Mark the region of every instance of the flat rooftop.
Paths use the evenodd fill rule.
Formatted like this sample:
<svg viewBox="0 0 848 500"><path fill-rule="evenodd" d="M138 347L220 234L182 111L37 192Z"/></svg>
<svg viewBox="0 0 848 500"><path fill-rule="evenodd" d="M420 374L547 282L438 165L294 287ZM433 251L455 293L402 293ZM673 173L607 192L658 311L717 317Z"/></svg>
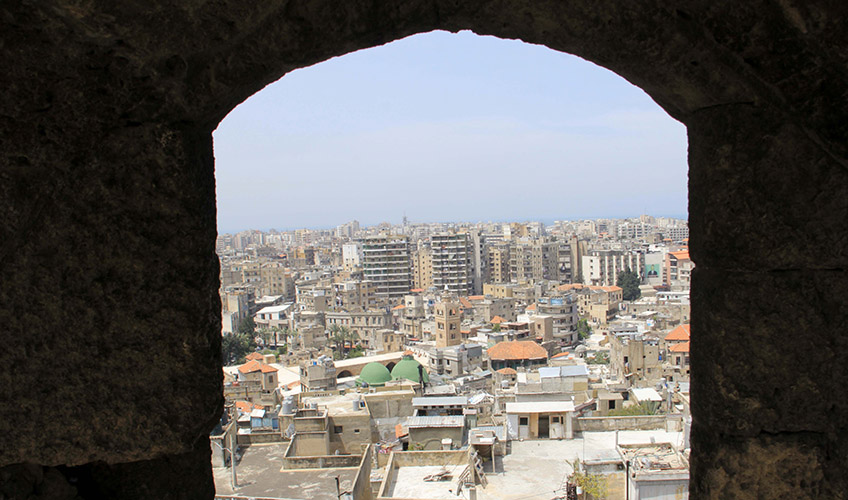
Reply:
<svg viewBox="0 0 848 500"><path fill-rule="evenodd" d="M367 411L363 408L359 410L354 410L353 401L357 399L364 399L365 394L350 392L343 395L319 396L316 397L302 396L302 402L305 407L309 403L316 403L319 407L326 407L330 416L337 415L345 415L357 413L363 415L368 415Z"/></svg>
<svg viewBox="0 0 848 500"><path fill-rule="evenodd" d="M493 473L491 462L484 462L488 484L485 488L477 486L478 500L544 500L565 494L565 478L573 471L568 463L578 457L582 460L608 460L620 457L616 449L616 432L587 432L576 434L576 438L571 440L528 440L511 442L511 453L503 457L496 457ZM669 442L679 446L683 438L682 432L654 431L619 431L618 436L618 445L635 445L654 441L658 444ZM610 480L610 498L624 498L623 477Z"/></svg>
<svg viewBox="0 0 848 500"><path fill-rule="evenodd" d="M350 491L358 469L354 467L348 468L291 470L282 471L282 460L288 443L276 443L264 445L254 444L244 450L243 455L236 468L238 486L234 489L231 485L231 469L227 467L213 467L213 471L217 495L228 495L248 497L281 498L301 500L338 500L336 492L335 478L339 477L341 491Z"/></svg>
<svg viewBox="0 0 848 500"><path fill-rule="evenodd" d="M467 466L466 464L456 465L406 466L398 468L391 483L386 491L386 497L425 499L446 499L454 500L458 499L456 491L459 477ZM425 477L440 473L446 470L451 478L446 481L424 481Z"/></svg>

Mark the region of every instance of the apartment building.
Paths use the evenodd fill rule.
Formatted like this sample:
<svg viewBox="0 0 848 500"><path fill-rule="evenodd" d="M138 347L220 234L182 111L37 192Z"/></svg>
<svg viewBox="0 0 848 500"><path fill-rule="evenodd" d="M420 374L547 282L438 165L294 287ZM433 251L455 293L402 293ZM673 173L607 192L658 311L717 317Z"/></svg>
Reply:
<svg viewBox="0 0 848 500"><path fill-rule="evenodd" d="M605 286L613 286L617 284L618 275L628 269L642 276L645 270L645 256L643 252L620 250L595 250L582 257L582 269L583 283L588 285Z"/></svg>
<svg viewBox="0 0 848 500"><path fill-rule="evenodd" d="M345 271L352 271L357 268L361 267L363 258L362 255L362 245L358 242L350 242L342 245L342 264Z"/></svg>
<svg viewBox="0 0 848 500"><path fill-rule="evenodd" d="M415 289L419 289L426 290L433 286L433 278L432 255L431 250L425 246L413 252L412 258L413 278L413 285Z"/></svg>
<svg viewBox="0 0 848 500"><path fill-rule="evenodd" d="M281 295L288 299L293 299L295 295L295 290L294 281L291 270L286 268L285 264L278 262L268 262L262 264L259 269L260 279L259 290L262 295L280 296Z"/></svg>
<svg viewBox="0 0 848 500"><path fill-rule="evenodd" d="M536 301L536 314L548 316L552 317L552 323L554 336L568 342L576 342L578 338L575 330L578 316L578 308L573 294L567 293L563 293L558 295L539 297Z"/></svg>
<svg viewBox="0 0 848 500"><path fill-rule="evenodd" d="M333 303L335 308L349 310L366 310L377 306L375 287L372 282L367 280L347 280L342 282L333 284Z"/></svg>
<svg viewBox="0 0 848 500"><path fill-rule="evenodd" d="M489 247L487 252L488 256L489 282L495 284L506 283L510 283L510 260L509 245L501 243Z"/></svg>
<svg viewBox="0 0 848 500"><path fill-rule="evenodd" d="M366 238L363 243L363 267L364 277L373 282L376 295L391 298L398 298L410 292L412 281L412 274L411 251L408 237L399 235L380 235Z"/></svg>
<svg viewBox="0 0 848 500"><path fill-rule="evenodd" d="M432 272L433 286L440 291L448 291L462 296L473 294L473 277L472 260L473 250L469 233L441 233L430 236L430 250L432 254Z"/></svg>
<svg viewBox="0 0 848 500"><path fill-rule="evenodd" d="M356 312L344 311L329 312L325 313L325 322L328 329L335 325L347 327L353 333L358 336L365 346L376 345L377 336L377 332L386 329L391 329L392 323L392 317L390 313L383 310L373 310Z"/></svg>
<svg viewBox="0 0 848 500"><path fill-rule="evenodd" d="M689 289L691 282L691 274L694 264L690 258L688 249L679 251L666 253L665 267L666 283L674 289Z"/></svg>

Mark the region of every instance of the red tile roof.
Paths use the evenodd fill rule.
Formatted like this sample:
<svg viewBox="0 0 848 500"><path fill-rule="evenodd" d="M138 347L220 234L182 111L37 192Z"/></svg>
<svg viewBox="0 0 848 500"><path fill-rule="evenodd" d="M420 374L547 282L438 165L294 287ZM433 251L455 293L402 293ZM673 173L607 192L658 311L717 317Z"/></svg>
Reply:
<svg viewBox="0 0 848 500"><path fill-rule="evenodd" d="M459 301L463 308L471 309L473 308L473 304L467 299L463 297L459 297Z"/></svg>
<svg viewBox="0 0 848 500"><path fill-rule="evenodd" d="M395 310L400 310L405 308L405 305L401 304L402 305L398 305L392 308L393 312Z"/></svg>
<svg viewBox="0 0 848 500"><path fill-rule="evenodd" d="M687 341L671 346L669 349L670 352L679 352L686 353L690 352L690 343L691 342Z"/></svg>
<svg viewBox="0 0 848 500"><path fill-rule="evenodd" d="M496 316L492 318L490 322L493 324L498 324L506 322L506 320L498 315L496 315Z"/></svg>
<svg viewBox="0 0 848 500"><path fill-rule="evenodd" d="M534 341L503 341L489 348L487 352L489 359L506 360L547 359L547 351Z"/></svg>
<svg viewBox="0 0 848 500"><path fill-rule="evenodd" d="M686 341L690 340L690 324L681 324L670 332L668 334L665 338L666 341Z"/></svg>
<svg viewBox="0 0 848 500"><path fill-rule="evenodd" d="M258 352L254 352L246 356L246 360L253 360L264 361L264 356Z"/></svg>
<svg viewBox="0 0 848 500"><path fill-rule="evenodd" d="M260 371L263 373L275 373L279 370L278 369L274 367L267 364L262 364L260 367Z"/></svg>
<svg viewBox="0 0 848 500"><path fill-rule="evenodd" d="M677 259L680 260L690 260L689 251L687 250L683 250L685 251L669 252L669 255L673 256Z"/></svg>
<svg viewBox="0 0 848 500"><path fill-rule="evenodd" d="M511 368L507 367L496 371L499 373L505 375L516 375L517 371Z"/></svg>
<svg viewBox="0 0 848 500"><path fill-rule="evenodd" d="M245 374L254 372L260 370L261 363L255 360L251 360L246 363L238 367L239 372Z"/></svg>

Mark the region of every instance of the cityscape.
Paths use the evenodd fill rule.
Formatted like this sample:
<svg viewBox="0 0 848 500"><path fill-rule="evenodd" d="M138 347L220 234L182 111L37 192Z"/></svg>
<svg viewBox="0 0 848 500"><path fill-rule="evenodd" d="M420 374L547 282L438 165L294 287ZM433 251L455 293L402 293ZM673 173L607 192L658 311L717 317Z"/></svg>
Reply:
<svg viewBox="0 0 848 500"><path fill-rule="evenodd" d="M218 236L216 248L220 263L225 413L210 437L217 498L319 498L524 499L535 498L592 499L688 498L689 472L690 283L693 266L688 249L688 222L684 219L643 215L634 218L472 223L388 223L366 226L353 219L332 229L252 230Z"/></svg>

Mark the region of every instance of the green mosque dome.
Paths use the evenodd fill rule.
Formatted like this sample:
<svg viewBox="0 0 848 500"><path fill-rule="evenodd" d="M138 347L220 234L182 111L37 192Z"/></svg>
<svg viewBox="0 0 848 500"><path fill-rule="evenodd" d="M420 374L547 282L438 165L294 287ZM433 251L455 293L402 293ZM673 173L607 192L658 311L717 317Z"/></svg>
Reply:
<svg viewBox="0 0 848 500"><path fill-rule="evenodd" d="M363 367L359 376L357 379L357 384L367 383L370 386L383 386L388 381L392 380L392 376L387 368L383 365L377 362L371 362Z"/></svg>
<svg viewBox="0 0 848 500"><path fill-rule="evenodd" d="M416 383L419 383L419 367L422 365L411 356L404 356L404 358L395 365L391 372L392 378L396 380L401 378L409 380ZM426 369L422 369L423 383L429 383L429 376Z"/></svg>

